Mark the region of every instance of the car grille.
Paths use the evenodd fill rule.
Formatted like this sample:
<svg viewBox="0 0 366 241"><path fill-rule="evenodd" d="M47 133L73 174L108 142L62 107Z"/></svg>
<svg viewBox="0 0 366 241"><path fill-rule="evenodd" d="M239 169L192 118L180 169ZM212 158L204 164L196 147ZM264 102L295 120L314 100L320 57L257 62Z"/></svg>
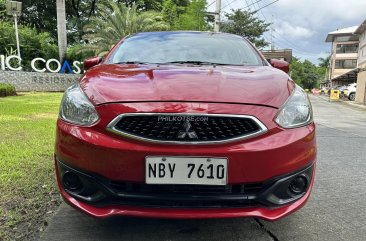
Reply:
<svg viewBox="0 0 366 241"><path fill-rule="evenodd" d="M126 205L173 208L176 207L190 208L245 207L250 207L257 206L259 203L257 199L258 195L263 191L263 183L241 184L221 186L193 185L154 185L135 183L110 182L108 186L116 196L108 197L103 201L93 204L97 206L115 205Z"/></svg>
<svg viewBox="0 0 366 241"><path fill-rule="evenodd" d="M120 115L107 127L114 132L129 137L142 140L155 142L187 144L192 143L214 143L231 141L256 136L267 131L266 127L258 120L252 116L232 115L221 115L169 114L147 114L142 113L138 114L130 114Z"/></svg>
<svg viewBox="0 0 366 241"><path fill-rule="evenodd" d="M163 185L155 184L143 184L139 183L119 182L110 182L109 187L113 189L117 193L131 193L148 194L152 193L157 195L164 194L186 194L190 195L207 194L219 194L217 195L226 194L243 194L256 193L262 189L263 185L262 183L242 184L220 186L210 185L184 185L162 184Z"/></svg>

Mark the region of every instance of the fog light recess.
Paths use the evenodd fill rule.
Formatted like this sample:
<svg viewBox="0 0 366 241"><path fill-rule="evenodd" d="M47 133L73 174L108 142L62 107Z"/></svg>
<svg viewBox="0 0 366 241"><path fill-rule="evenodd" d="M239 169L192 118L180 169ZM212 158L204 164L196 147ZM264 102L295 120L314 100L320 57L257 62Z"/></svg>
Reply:
<svg viewBox="0 0 366 241"><path fill-rule="evenodd" d="M305 192L308 186L308 179L303 175L299 175L301 176L296 176L291 182L289 186L289 190L294 194L297 195L301 194Z"/></svg>
<svg viewBox="0 0 366 241"><path fill-rule="evenodd" d="M64 188L72 192L77 192L82 190L83 186L83 185L79 177L75 174L69 171L68 171L63 174L62 182L64 187Z"/></svg>

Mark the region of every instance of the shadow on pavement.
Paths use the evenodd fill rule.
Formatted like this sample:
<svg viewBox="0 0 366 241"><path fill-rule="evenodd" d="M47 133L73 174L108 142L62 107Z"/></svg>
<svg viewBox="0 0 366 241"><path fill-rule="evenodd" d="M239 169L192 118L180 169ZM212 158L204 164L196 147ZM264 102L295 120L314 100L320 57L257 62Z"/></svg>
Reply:
<svg viewBox="0 0 366 241"><path fill-rule="evenodd" d="M117 217L101 220L95 219L85 215L64 204L63 203L46 231L42 236L41 240L137 240L221 240L273 240L263 228L252 218L244 219L219 219L197 220L180 220L158 219L129 218L123 217Z"/></svg>

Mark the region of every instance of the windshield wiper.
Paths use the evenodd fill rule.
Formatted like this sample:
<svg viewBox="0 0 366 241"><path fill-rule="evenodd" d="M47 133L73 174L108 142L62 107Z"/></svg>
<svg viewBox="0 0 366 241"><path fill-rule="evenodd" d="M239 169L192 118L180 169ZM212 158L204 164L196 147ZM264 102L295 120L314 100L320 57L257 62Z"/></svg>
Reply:
<svg viewBox="0 0 366 241"><path fill-rule="evenodd" d="M152 63L147 62L135 61L127 61L123 62L119 62L115 64L154 64Z"/></svg>
<svg viewBox="0 0 366 241"><path fill-rule="evenodd" d="M218 63L202 61L174 61L159 63L154 63L138 61L126 61L124 62L119 62L115 64L155 64L159 65L176 64L185 64L202 65L214 65L212 66L223 65L240 66L246 65L244 64L232 64Z"/></svg>
<svg viewBox="0 0 366 241"><path fill-rule="evenodd" d="M159 63L160 64L186 64L203 65L215 65L213 66L220 65L237 65L235 64L216 63L212 62L198 61L173 61L169 62ZM237 64L240 66L243 66L241 65Z"/></svg>

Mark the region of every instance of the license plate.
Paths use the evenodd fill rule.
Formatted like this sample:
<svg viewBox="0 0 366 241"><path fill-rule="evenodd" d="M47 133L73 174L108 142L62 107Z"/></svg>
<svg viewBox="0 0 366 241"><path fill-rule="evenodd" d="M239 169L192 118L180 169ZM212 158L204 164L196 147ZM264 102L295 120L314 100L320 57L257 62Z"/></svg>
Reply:
<svg viewBox="0 0 366 241"><path fill-rule="evenodd" d="M146 157L146 165L145 176L147 184L182 184L205 185L227 185L227 158L195 157Z"/></svg>

